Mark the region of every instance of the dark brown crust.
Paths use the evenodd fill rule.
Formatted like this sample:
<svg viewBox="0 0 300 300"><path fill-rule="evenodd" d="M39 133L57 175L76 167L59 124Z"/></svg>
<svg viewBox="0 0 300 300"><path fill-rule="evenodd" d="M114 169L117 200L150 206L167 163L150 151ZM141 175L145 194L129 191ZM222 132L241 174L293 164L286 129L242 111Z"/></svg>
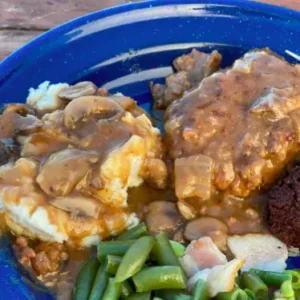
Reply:
<svg viewBox="0 0 300 300"><path fill-rule="evenodd" d="M278 181L274 187L269 191L267 209L267 223L271 232L289 246L300 247L300 166L298 165L291 169L286 177Z"/></svg>

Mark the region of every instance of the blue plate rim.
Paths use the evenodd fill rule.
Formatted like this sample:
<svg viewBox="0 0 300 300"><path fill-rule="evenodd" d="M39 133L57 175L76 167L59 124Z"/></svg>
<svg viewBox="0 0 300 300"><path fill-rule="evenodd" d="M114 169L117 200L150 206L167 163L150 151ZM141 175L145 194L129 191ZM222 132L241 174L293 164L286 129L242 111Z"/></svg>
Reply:
<svg viewBox="0 0 300 300"><path fill-rule="evenodd" d="M179 4L183 5L182 0L144 0L146 1L129 3L100 10L84 15L66 22L51 29L40 35L16 50L0 62L0 71L7 73L7 74L14 69L14 66L25 60L28 53L31 49L41 45L45 40L68 32L72 28L81 26L94 20L104 19L103 18L138 9L141 9L156 6L174 5ZM300 11L293 10L288 8L260 2L244 0L186 0L184 4L208 4L232 6L238 6L250 10L254 12L263 14L266 16L280 16L280 18L290 20L296 18L300 22Z"/></svg>

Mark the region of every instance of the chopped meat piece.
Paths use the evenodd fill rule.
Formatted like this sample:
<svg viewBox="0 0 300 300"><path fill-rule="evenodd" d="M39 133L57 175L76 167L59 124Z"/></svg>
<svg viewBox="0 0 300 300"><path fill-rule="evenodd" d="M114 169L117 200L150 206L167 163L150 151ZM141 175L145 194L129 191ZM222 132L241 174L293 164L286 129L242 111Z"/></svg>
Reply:
<svg viewBox="0 0 300 300"><path fill-rule="evenodd" d="M222 57L217 51L214 51L210 54L203 53L193 49L189 54L181 56L175 59L173 63L175 68L178 72L167 77L165 85L158 84L150 85L152 95L154 99L154 105L155 109L165 109L173 102L183 96L185 92L190 90L191 88L195 88L203 79L218 70Z"/></svg>
<svg viewBox="0 0 300 300"><path fill-rule="evenodd" d="M267 186L273 182L281 172L288 161L292 160L299 149L299 127L295 113L300 105L300 75L299 68L274 55L268 50L249 51L229 69L223 70L203 79L198 88L186 94L178 101L171 104L166 113L165 120L166 138L169 148L169 156L174 159L183 158L200 154L210 157L213 162L212 179L213 187L239 197L248 196L250 192Z"/></svg>
<svg viewBox="0 0 300 300"><path fill-rule="evenodd" d="M196 283L199 279L207 281L210 297L215 297L218 293L225 292L229 292L233 290L235 285L235 279L238 274L238 272L244 264L244 260L240 259L233 259L232 261L219 265L213 266L212 268L208 268L200 271L195 274L188 280L187 285L189 290L191 291Z"/></svg>
<svg viewBox="0 0 300 300"><path fill-rule="evenodd" d="M174 60L174 66L177 71L184 71L188 73L189 81L191 82L192 86L196 86L206 77L217 71L219 68L222 58L221 54L215 50L209 54L197 51L198 50L194 49L187 55L183 55Z"/></svg>
<svg viewBox="0 0 300 300"><path fill-rule="evenodd" d="M188 76L187 72L182 71L171 75L166 78L166 86L158 84L150 85L152 94L155 100L154 107L156 109L164 109L170 105L174 101L179 98L183 95L185 91L188 91L192 87L190 82L188 80Z"/></svg>
<svg viewBox="0 0 300 300"><path fill-rule="evenodd" d="M269 230L276 236L290 247L300 248L300 166L296 165L290 169L288 175L276 183L269 192L267 202L267 219Z"/></svg>
<svg viewBox="0 0 300 300"><path fill-rule="evenodd" d="M37 275L44 275L50 273L56 272L60 267L62 263L67 260L69 256L64 245L63 244L32 241L28 241L28 239L22 236L17 236L14 247L17 257L21 264L27 267L31 267Z"/></svg>
<svg viewBox="0 0 300 300"><path fill-rule="evenodd" d="M211 238L209 237L204 237L197 240L192 241L188 246L185 251L185 255L190 255L198 266L199 270L202 270L207 268L211 268L217 265L222 265L226 263L227 263L227 261L226 257L218 248L213 242Z"/></svg>
<svg viewBox="0 0 300 300"><path fill-rule="evenodd" d="M244 264L244 260L242 259L237 258L223 265L219 265L212 268L212 269L209 273L207 279L209 290L210 297L215 297L218 293L225 292L229 292L233 290L234 288L235 283L235 279L238 274L238 272L242 267Z"/></svg>
<svg viewBox="0 0 300 300"><path fill-rule="evenodd" d="M211 193L212 169L212 160L210 157L202 155L198 155L194 156L186 157L179 158L175 160L175 188L177 197L181 200L187 198L198 197L204 200L209 200Z"/></svg>
<svg viewBox="0 0 300 300"><path fill-rule="evenodd" d="M269 234L247 234L243 236L234 236L228 237L228 244L229 248L235 257L245 260L245 263L242 269L244 271L250 270L252 268L268 271L283 272L286 267L286 261L288 257L288 251L286 245L279 240L275 237Z"/></svg>

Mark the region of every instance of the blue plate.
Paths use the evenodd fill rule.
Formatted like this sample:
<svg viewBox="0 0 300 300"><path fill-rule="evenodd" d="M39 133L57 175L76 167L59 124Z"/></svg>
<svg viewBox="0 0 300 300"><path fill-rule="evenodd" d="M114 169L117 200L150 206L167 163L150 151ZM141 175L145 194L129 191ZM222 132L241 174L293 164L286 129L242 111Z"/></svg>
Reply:
<svg viewBox="0 0 300 300"><path fill-rule="evenodd" d="M164 0L130 4L94 13L67 23L48 32L17 51L0 64L0 98L3 103L16 102L23 102L30 87L34 87L46 80L71 83L81 80L91 80L100 86L104 85L113 92L120 92L133 97L146 108L150 107L149 102L150 97L148 85L149 80L160 80L171 72L171 62L177 56L195 47L205 51L217 49L224 55L223 66L229 65L246 51L252 48L269 47L281 55L286 56L289 61L294 62L293 58L285 55L285 50L289 50L300 55L300 14L291 10L253 2L227 0L207 1L180 0ZM18 266L14 258L7 238L2 238L0 245L0 299L48 299L53 299L50 293L40 288L36 288ZM290 267L300 267L300 260L294 259L289 261Z"/></svg>

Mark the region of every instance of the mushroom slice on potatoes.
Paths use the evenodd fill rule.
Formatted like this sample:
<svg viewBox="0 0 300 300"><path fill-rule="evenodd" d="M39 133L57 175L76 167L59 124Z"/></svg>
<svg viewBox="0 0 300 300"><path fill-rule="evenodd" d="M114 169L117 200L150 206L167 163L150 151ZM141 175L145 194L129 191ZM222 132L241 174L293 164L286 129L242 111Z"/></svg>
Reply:
<svg viewBox="0 0 300 300"><path fill-rule="evenodd" d="M99 217L100 213L104 211L104 206L98 201L92 198L85 197L83 196L68 196L64 197L58 197L54 199L50 202L51 205L57 208L65 211L70 213L75 216L84 216L91 217L96 219Z"/></svg>
<svg viewBox="0 0 300 300"><path fill-rule="evenodd" d="M59 151L51 155L41 167L39 174L36 180L42 189L47 195L55 197L60 196L65 196L69 194L78 183L86 174L89 170L91 164L98 162L98 154L92 151L84 151L76 149L64 149L66 150Z"/></svg>
<svg viewBox="0 0 300 300"><path fill-rule="evenodd" d="M64 111L64 123L67 128L72 129L76 128L77 123L86 119L93 116L97 119L106 118L110 118L118 114L123 112L124 110L120 104L113 100L108 97L94 96L85 96L72 100L66 107Z"/></svg>
<svg viewBox="0 0 300 300"><path fill-rule="evenodd" d="M87 81L83 81L71 86L65 88L60 91L59 96L60 97L67 100L72 100L80 97L87 96L95 95L97 91L97 87L94 83Z"/></svg>

